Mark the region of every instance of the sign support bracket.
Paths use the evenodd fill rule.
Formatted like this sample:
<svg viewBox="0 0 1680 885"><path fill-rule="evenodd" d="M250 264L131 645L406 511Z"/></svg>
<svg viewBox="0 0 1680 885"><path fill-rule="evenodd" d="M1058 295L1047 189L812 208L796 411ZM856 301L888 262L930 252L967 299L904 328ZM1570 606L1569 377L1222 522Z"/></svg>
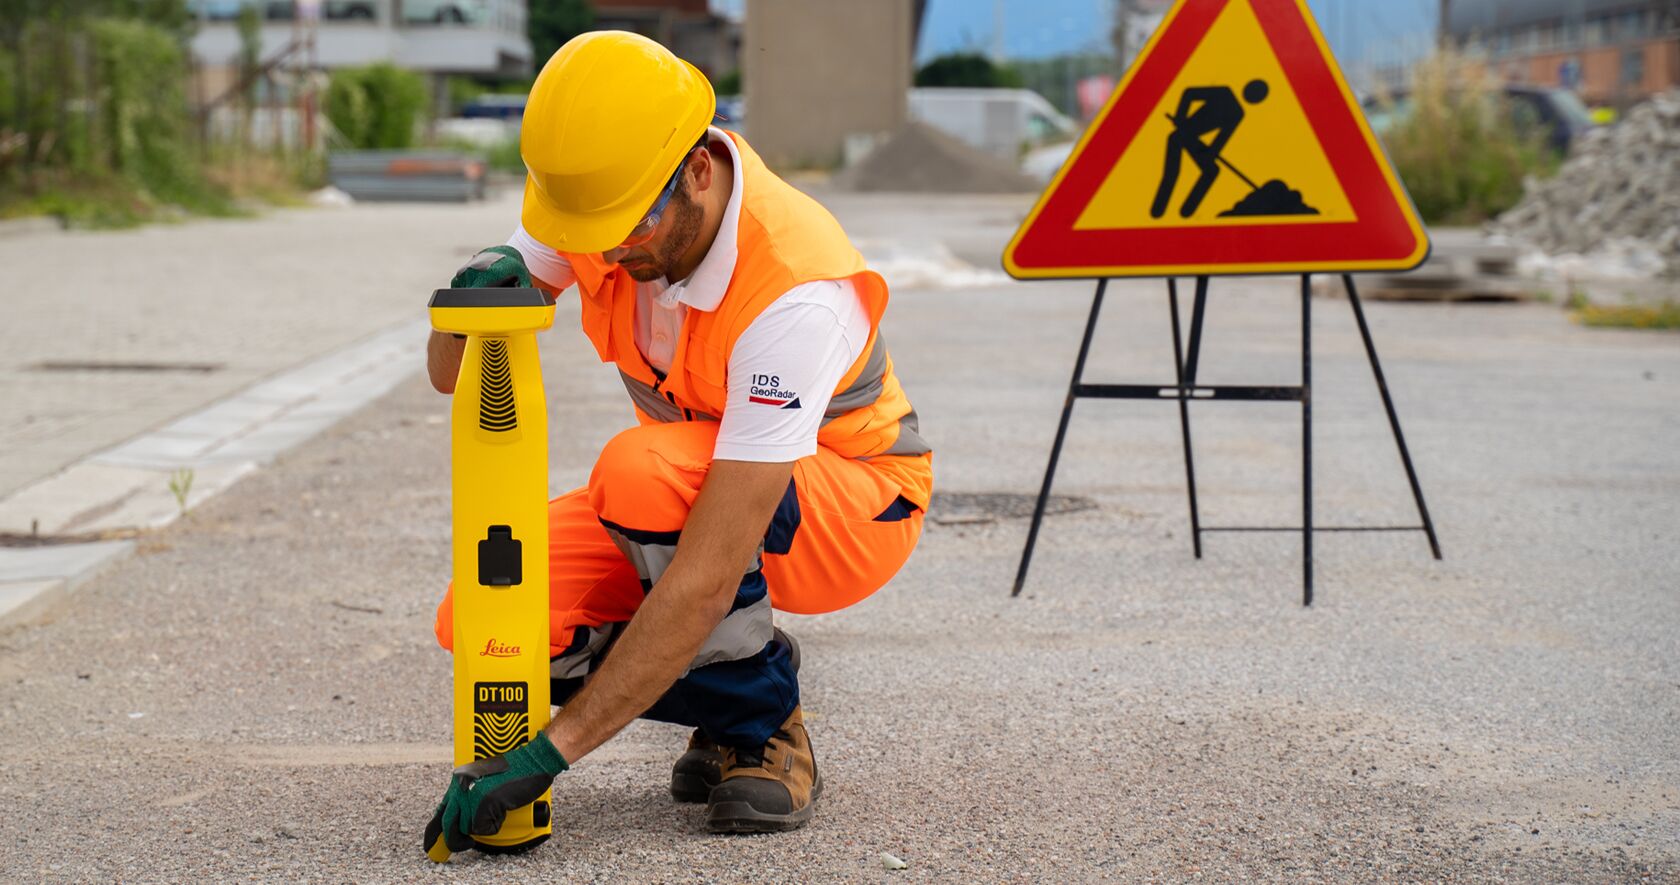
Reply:
<svg viewBox="0 0 1680 885"><path fill-rule="evenodd" d="M1197 276L1187 345L1182 343L1177 278L1167 278L1174 353L1176 384L1167 385L1085 384L1083 374L1109 279L1099 278L1094 297L1011 595L1018 596L1023 589L1074 406L1078 398L1176 400L1179 409L1194 557L1202 558L1202 534L1212 532L1300 532L1303 540L1303 606L1313 603L1313 537L1316 532L1423 531L1436 561L1442 558L1439 543L1352 276L1340 274L1364 346L1420 520L1420 525L1386 526L1322 526L1314 524L1312 480L1311 345L1311 274L1300 275L1302 365L1300 386L1210 386L1196 383L1209 277ZM1294 401L1302 405L1302 524L1298 526L1204 526L1200 519L1188 407L1191 400Z"/></svg>

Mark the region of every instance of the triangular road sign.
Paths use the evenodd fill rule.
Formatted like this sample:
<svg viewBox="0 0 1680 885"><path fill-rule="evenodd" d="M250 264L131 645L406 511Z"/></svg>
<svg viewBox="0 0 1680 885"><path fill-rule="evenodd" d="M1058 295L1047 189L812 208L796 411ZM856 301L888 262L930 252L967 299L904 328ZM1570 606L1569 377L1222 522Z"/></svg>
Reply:
<svg viewBox="0 0 1680 885"><path fill-rule="evenodd" d="M1307 9L1306 0L1179 0L1012 239L1002 258L1006 271L1018 278L1148 276L1405 270L1419 265L1429 253L1429 240L1407 194L1372 133Z"/></svg>

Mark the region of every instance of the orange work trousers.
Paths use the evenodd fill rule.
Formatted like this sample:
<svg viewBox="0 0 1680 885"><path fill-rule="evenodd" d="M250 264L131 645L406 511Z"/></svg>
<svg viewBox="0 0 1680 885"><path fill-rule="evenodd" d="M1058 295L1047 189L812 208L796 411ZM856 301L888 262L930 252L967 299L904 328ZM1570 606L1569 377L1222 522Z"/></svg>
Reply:
<svg viewBox="0 0 1680 885"><path fill-rule="evenodd" d="M641 425L618 434L603 448L587 485L550 501L551 658L573 647L576 627L596 628L629 621L662 569L661 556L641 554L660 545L637 542L668 540L672 549L709 470L719 424L708 421ZM924 513L902 498L898 486L867 463L823 449L796 462L791 488L768 528L752 527L748 530L766 535L761 571L772 608L804 615L838 610L862 600L884 585L903 565L920 537ZM452 645L452 593L447 592L438 609L435 628L438 641L447 650ZM626 532L637 536L627 544Z"/></svg>

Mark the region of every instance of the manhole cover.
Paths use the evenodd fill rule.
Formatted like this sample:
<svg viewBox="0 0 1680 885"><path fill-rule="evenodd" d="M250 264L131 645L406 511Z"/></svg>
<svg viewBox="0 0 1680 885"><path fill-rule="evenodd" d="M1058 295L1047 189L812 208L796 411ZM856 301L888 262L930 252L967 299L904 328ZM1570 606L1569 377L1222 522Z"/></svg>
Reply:
<svg viewBox="0 0 1680 885"><path fill-rule="evenodd" d="M136 361L44 361L28 366L31 370L43 372L96 372L119 373L190 373L207 374L224 369L224 364L215 363Z"/></svg>
<svg viewBox="0 0 1680 885"><path fill-rule="evenodd" d="M929 509L929 516L934 522L942 524L967 524L992 522L1002 519L1026 519L1032 516L1037 500L1037 495L1008 492L936 492L932 498ZM1076 496L1051 495L1046 502L1044 513L1048 516L1096 509L1098 505L1092 499Z"/></svg>

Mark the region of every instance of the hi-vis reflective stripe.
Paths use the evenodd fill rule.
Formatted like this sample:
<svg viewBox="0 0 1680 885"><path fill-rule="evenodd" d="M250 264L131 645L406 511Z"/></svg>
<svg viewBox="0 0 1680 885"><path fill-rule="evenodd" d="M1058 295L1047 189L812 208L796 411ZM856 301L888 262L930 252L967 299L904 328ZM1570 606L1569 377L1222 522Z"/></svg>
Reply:
<svg viewBox="0 0 1680 885"><path fill-rule="evenodd" d="M825 412L825 416L833 418L874 403L882 391L887 367L887 351L883 336L877 331L875 343L861 372L851 385L845 390L835 394Z"/></svg>
<svg viewBox="0 0 1680 885"><path fill-rule="evenodd" d="M651 418L661 423L675 423L687 420L719 420L717 416L692 410L686 410L667 399L651 386L640 381L620 370L621 378L634 405Z"/></svg>
<svg viewBox="0 0 1680 885"><path fill-rule="evenodd" d="M846 414L871 405L881 396L889 365L887 348L883 336L877 333L874 346L869 353L863 369L851 385L831 398L822 420L822 427ZM653 387L620 370L621 379L634 405L651 419L665 424L694 420L721 420L716 415L682 408L663 396ZM883 455L921 455L932 451L931 447L919 434L917 414L912 410L901 418L898 439Z"/></svg>
<svg viewBox="0 0 1680 885"><path fill-rule="evenodd" d="M731 610L714 629L688 666L691 670L722 661L739 660L756 654L770 642L773 634L772 606L761 570L763 544L737 589ZM644 532L611 523L603 519L602 523L610 538L635 568L645 587L651 587L662 577L674 557L680 532Z"/></svg>
<svg viewBox="0 0 1680 885"><path fill-rule="evenodd" d="M912 456L928 454L932 451L931 447L919 434L919 418L913 409L899 420L899 435L893 444L882 455L908 455Z"/></svg>

